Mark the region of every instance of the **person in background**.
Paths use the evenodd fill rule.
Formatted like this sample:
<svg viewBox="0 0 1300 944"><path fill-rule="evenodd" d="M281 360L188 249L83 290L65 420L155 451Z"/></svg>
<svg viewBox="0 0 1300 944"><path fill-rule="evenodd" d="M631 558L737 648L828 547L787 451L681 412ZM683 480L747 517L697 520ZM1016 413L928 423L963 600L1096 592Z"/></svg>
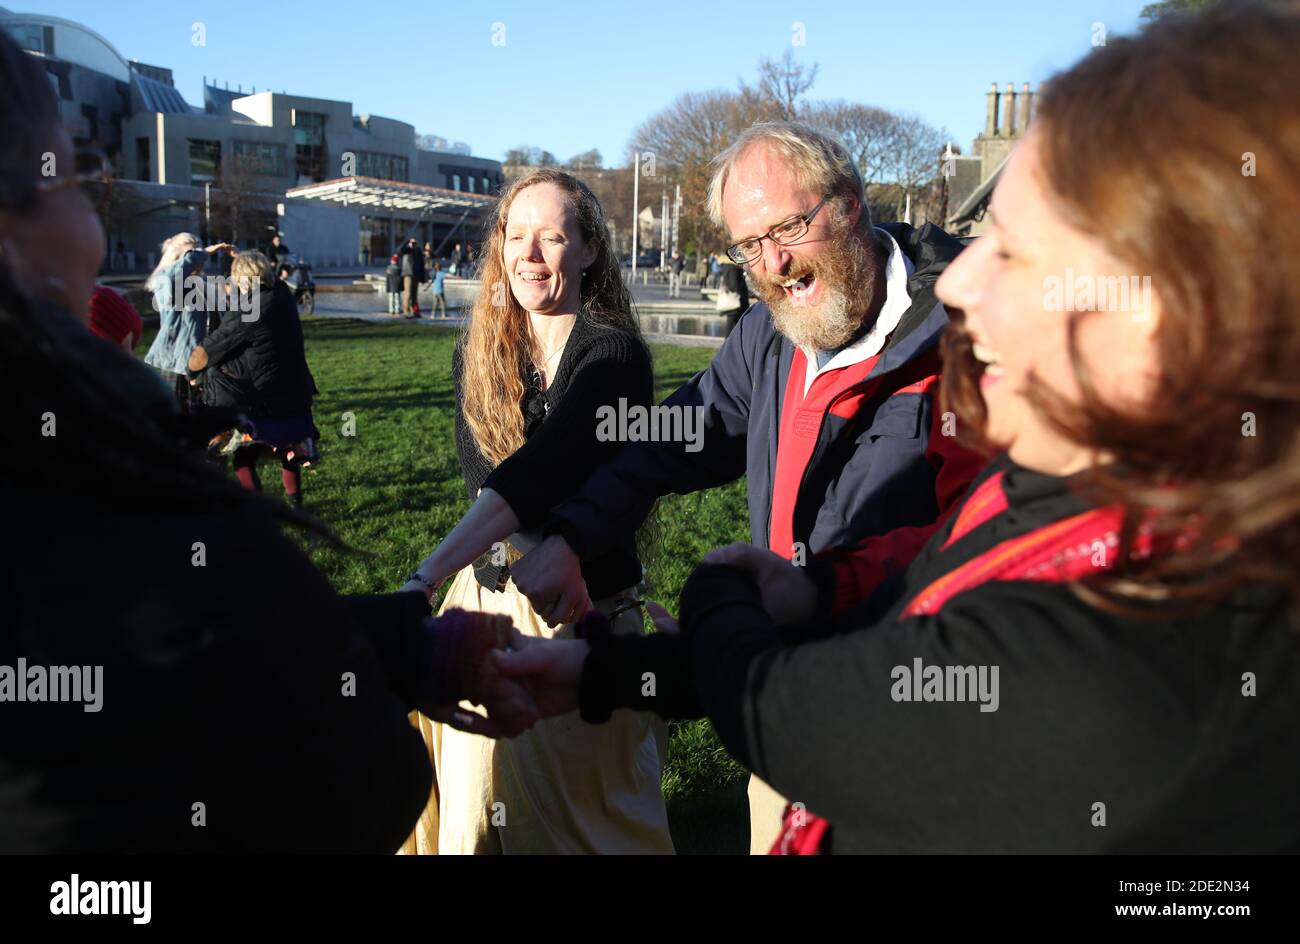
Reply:
<svg viewBox="0 0 1300 944"><path fill-rule="evenodd" d="M725 335L730 335L742 315L749 307L750 301L748 287L744 274L729 258L722 258L720 262L720 280L715 302L717 313L725 319Z"/></svg>
<svg viewBox="0 0 1300 944"><path fill-rule="evenodd" d="M385 285L388 302L388 314L401 314L402 272L399 256L395 253L391 257L385 273Z"/></svg>
<svg viewBox="0 0 1300 944"><path fill-rule="evenodd" d="M448 317L445 295L445 284L446 274L440 262L434 261L432 270L431 290L432 294L431 309L431 317Z"/></svg>
<svg viewBox="0 0 1300 944"><path fill-rule="evenodd" d="M719 257L715 253L710 253L709 259L710 285L715 289L719 287L721 271L721 265Z"/></svg>
<svg viewBox="0 0 1300 944"><path fill-rule="evenodd" d="M183 412L188 412L194 404L186 371L189 355L207 334L209 314L204 307L196 308L186 303L189 278L203 275L212 255L235 247L227 243L219 243L203 248L197 236L189 233L179 233L162 243L158 265L145 283L152 293L154 306L160 317L159 330L144 359L145 363L155 368L174 391ZM206 291L201 295L206 300Z"/></svg>
<svg viewBox="0 0 1300 944"><path fill-rule="evenodd" d="M420 315L418 296L419 287L425 281L424 257L415 237L410 237L400 250L401 262L401 273L404 297L403 311L409 318L418 319Z"/></svg>
<svg viewBox="0 0 1300 944"><path fill-rule="evenodd" d="M685 260L683 254L679 250L674 252L670 262L669 281L669 293L670 297L680 297L680 293L682 274L685 267Z"/></svg>
<svg viewBox="0 0 1300 944"><path fill-rule="evenodd" d="M463 277L462 264L462 247L460 243L456 243L451 258L451 263L450 274L454 276Z"/></svg>
<svg viewBox="0 0 1300 944"><path fill-rule="evenodd" d="M190 379L202 386L205 406L237 410L249 420L237 430L242 436L231 460L236 476L244 487L257 492L262 488L255 468L260 458L278 458L286 497L294 506L303 504L301 467L315 459L319 433L313 422L311 405L316 389L306 359L302 330L292 291L283 280L273 278L270 261L258 251L237 254L232 265L232 288L251 295L255 308L251 318L234 305L226 312L219 326L192 352L188 364Z"/></svg>
<svg viewBox="0 0 1300 944"><path fill-rule="evenodd" d="M702 299L707 297L705 292L710 268L709 265L709 258L702 253L700 253L697 260L695 273L697 278L700 296Z"/></svg>
<svg viewBox="0 0 1300 944"><path fill-rule="evenodd" d="M121 294L106 286L98 285L92 293L89 304L89 326L92 333L121 348L132 355L143 333L143 321L137 310Z"/></svg>
<svg viewBox="0 0 1300 944"><path fill-rule="evenodd" d="M535 718L521 689L494 676L482 657L501 640L501 622L460 613L434 622L419 593L341 598L280 526L287 525L338 542L320 523L296 510L247 492L161 429L151 407L162 404L179 420L179 407L153 370L87 330L90 301L106 246L94 208L79 189L73 146L60 116L58 100L43 65L0 30L0 386L17 461L0 463L0 514L5 522L0 590L8 609L0 625L0 660L94 671L103 681L80 690L82 701L6 703L0 711L0 853L115 853L392 852L410 831L432 785L429 759L406 717L415 708L488 735L518 734ZM465 696L488 705L489 717L469 716L455 706ZM123 579L122 562L149 579ZM41 174L52 153L58 174ZM42 435L54 416L58 435Z"/></svg>
<svg viewBox="0 0 1300 944"><path fill-rule="evenodd" d="M284 261L291 255L291 251L283 241L281 234L277 232L272 238L270 246L267 253L267 257L271 262L275 266Z"/></svg>
<svg viewBox="0 0 1300 944"><path fill-rule="evenodd" d="M426 242L423 248L423 252L425 267L426 277L431 279L434 268L434 263L433 248L431 242Z"/></svg>

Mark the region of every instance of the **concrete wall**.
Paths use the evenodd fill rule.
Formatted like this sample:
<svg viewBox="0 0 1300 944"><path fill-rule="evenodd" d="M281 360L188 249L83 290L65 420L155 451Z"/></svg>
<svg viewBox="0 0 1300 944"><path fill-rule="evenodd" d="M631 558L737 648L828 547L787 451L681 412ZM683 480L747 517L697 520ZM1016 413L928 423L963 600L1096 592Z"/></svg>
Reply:
<svg viewBox="0 0 1300 944"><path fill-rule="evenodd" d="M355 265L358 257L358 210L334 206L317 202L288 198L281 205L280 228L285 242L293 252L318 267L336 265Z"/></svg>

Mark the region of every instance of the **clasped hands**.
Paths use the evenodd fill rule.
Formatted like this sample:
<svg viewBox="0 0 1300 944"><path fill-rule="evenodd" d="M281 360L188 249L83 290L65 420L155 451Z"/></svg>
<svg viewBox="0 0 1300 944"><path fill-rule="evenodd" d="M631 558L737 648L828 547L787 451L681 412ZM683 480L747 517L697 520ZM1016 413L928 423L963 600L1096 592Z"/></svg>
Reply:
<svg viewBox="0 0 1300 944"><path fill-rule="evenodd" d="M590 647L584 640L559 640L527 636L509 624L509 617L471 614L480 621L466 652L470 665L464 699L486 709L486 716L455 706L439 706L428 716L465 731L491 737L515 737L532 727L537 721L577 710L579 682ZM736 543L707 554L704 563L729 565L752 572L760 589L764 608L778 625L811 618L816 602L816 588L803 571L775 553L743 543ZM525 584L534 592L524 591L536 608L535 592L552 599L558 588L565 600L577 598L585 603L584 612L591 608L584 583L579 590L567 586L578 562L563 559L572 553L559 537L544 543L534 564L556 559L575 565L558 567L559 581L548 581L543 570L526 571L521 582L518 565L514 570L516 585ZM660 605L653 603L647 605L656 628L662 632L677 632L677 621ZM421 592L431 599L433 588L420 581L409 581L402 590ZM557 617L543 613L548 622Z"/></svg>

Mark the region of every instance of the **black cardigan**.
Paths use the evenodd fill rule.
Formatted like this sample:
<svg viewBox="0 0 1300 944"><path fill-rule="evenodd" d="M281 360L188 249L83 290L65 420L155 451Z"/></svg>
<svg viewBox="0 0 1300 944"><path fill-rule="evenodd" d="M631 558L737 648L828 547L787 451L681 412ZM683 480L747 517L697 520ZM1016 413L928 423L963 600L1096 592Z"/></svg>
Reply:
<svg viewBox="0 0 1300 944"><path fill-rule="evenodd" d="M583 717L600 721L615 707L639 707L672 717L708 715L730 753L787 797L831 821L836 852L1300 852L1300 640L1286 596L1274 588L1256 587L1190 615L1156 614L1157 620L1116 617L1085 604L1061 583L991 581L957 595L934 615L898 618L912 597L939 576L1008 538L1028 533L1084 509L1063 480L1032 473L1000 460L980 477L1004 468L1009 509L942 550L951 519L909 568L894 601L877 600L815 624L775 629L760 606L758 589L746 571L706 565L692 574L681 594L681 636L618 637L597 641L583 673L580 691ZM975 702L893 701L894 667L912 667L918 657L924 666L999 665L999 707L984 713ZM640 696L646 671L657 674L657 697ZM1243 694L1245 672L1255 673L1256 695ZM1094 825L1098 803L1105 804L1105 826Z"/></svg>
<svg viewBox="0 0 1300 944"><path fill-rule="evenodd" d="M618 442L602 442L597 439L598 409L604 405L617 409L620 400L647 407L653 404L653 376L649 352L638 336L619 328L594 323L579 314L549 385L543 392L531 367L524 372L525 395L520 407L524 415L526 442L496 468L481 454L463 414L462 351L459 344L452 359L457 400L456 437L462 473L471 502L482 488L492 488L504 498L521 522L521 531L535 531L546 521L555 506L575 493L593 470L611 459L623 445ZM639 583L643 576L633 533L628 533L606 554L580 563L591 599L598 599ZM475 563L475 574L481 585L495 591L504 588L509 575L508 566L494 566L490 552Z"/></svg>

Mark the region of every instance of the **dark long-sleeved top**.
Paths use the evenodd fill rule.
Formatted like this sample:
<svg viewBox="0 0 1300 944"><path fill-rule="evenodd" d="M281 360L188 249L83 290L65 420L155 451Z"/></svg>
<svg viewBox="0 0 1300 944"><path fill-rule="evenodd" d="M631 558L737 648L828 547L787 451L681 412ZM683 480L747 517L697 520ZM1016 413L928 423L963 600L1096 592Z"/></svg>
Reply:
<svg viewBox="0 0 1300 944"><path fill-rule="evenodd" d="M402 843L428 798L432 777L427 752L406 718L412 707L438 705L438 674L431 663L436 633L424 624L428 606L418 593L343 600L261 509L197 514L106 510L67 494L58 504L21 500L10 492L3 504L9 534L22 536L22 561L0 571L6 614L0 641L0 665L102 666L101 709L86 713L81 703L0 703L0 851L341 851L390 853Z"/></svg>
<svg viewBox="0 0 1300 944"><path fill-rule="evenodd" d="M616 438L599 437L601 408L618 412L620 403L645 408L653 404L653 377L649 353L640 338L626 330L598 324L579 314L549 385L544 391L531 368L524 373L525 393L519 408L523 412L526 442L496 468L481 454L463 413L461 348L454 353L453 368L457 397L457 447L467 491L472 501L483 487L499 493L520 520L522 531L536 530L546 520L554 507L574 493L593 470L615 456L624 444ZM616 536L608 553L582 561L582 572L592 599L598 599L641 582L642 576L633 527ZM508 568L493 564L491 555L485 555L474 567L481 585L500 590L508 576Z"/></svg>
<svg viewBox="0 0 1300 944"><path fill-rule="evenodd" d="M954 595L935 612L908 614L919 592L978 555L1087 509L1065 480L1035 474L1000 460L984 474L1003 473L1008 509L945 547L952 523L942 529L908 569L893 600L877 599L817 624L775 628L761 607L758 589L748 573L730 567L701 566L682 589L680 636L607 639L592 650L580 684L583 715L596 722L620 705L660 711L667 716L709 716L729 752L784 795L832 822L835 852L1300 852L1300 641L1289 599L1277 588L1253 585L1224 602L1181 615L1154 607L1141 618L1112 615L1081 600L1066 584L1027 579L990 580ZM980 710L993 700L917 700L928 667L998 667L995 710ZM655 698L640 694L647 670L658 679Z"/></svg>

